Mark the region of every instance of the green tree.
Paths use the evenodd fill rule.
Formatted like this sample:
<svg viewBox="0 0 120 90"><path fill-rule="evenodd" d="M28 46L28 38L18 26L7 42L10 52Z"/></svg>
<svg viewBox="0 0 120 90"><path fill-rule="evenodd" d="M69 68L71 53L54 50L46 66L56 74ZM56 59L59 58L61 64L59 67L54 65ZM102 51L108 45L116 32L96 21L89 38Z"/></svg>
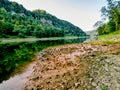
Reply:
<svg viewBox="0 0 120 90"><path fill-rule="evenodd" d="M11 23L0 21L0 36L2 37L6 37L8 35L13 35L13 25Z"/></svg>
<svg viewBox="0 0 120 90"><path fill-rule="evenodd" d="M107 4L108 2L107 6L102 8L101 10L103 18L103 23L104 21L104 20L108 19L109 20L107 24L106 22L104 25L101 26L101 24L98 28L99 32L98 30L99 34L105 34L118 30L120 30L120 1L111 0L107 0Z"/></svg>

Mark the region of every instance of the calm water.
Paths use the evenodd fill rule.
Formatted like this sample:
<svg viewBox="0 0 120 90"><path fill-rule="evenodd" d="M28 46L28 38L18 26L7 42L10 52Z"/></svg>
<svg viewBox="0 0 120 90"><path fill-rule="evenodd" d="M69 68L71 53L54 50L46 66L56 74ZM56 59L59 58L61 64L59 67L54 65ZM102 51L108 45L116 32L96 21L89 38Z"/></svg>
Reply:
<svg viewBox="0 0 120 90"><path fill-rule="evenodd" d="M35 53L40 51L45 48L51 46L67 44L74 43L78 43L82 42L81 43L85 41L87 39L85 38L76 38L78 39L73 39L65 40L67 39L63 40L65 39L59 40L50 40L31 42L14 43L0 44L0 83L1 81L0 86L0 90L21 90L23 87L26 80L26 77L29 76L32 71L32 68L34 64L32 64L21 74L16 75L13 77L12 78L11 74L17 66L18 66L24 62L30 62L32 57L33 57Z"/></svg>

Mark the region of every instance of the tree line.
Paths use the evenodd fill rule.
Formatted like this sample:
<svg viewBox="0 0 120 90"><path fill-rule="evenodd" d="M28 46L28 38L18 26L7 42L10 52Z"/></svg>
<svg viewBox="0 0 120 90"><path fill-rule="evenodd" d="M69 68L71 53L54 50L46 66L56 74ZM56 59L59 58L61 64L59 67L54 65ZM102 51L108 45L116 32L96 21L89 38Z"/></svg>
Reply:
<svg viewBox="0 0 120 90"><path fill-rule="evenodd" d="M39 10L39 9L31 11L30 11L26 9L21 5L15 2L11 2L7 0L0 0L0 37L4 37L5 38L13 36L22 37L24 38L25 37L31 36L40 38L43 37L60 37L68 35L73 36L83 36L87 34L81 30L81 29L66 21L62 20L59 19L52 15L48 13L44 10Z"/></svg>
<svg viewBox="0 0 120 90"><path fill-rule="evenodd" d="M115 31L120 30L120 1L112 0L107 0L107 6L102 7L101 11L102 15L102 20L101 21L97 21L94 26L97 27L97 28L99 35L107 34Z"/></svg>

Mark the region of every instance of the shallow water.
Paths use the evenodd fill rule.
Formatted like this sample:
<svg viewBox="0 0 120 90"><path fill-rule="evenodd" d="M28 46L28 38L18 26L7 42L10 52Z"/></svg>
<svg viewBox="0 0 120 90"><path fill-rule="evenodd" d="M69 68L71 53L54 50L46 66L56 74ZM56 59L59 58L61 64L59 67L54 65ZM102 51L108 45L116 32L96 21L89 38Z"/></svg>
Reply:
<svg viewBox="0 0 120 90"><path fill-rule="evenodd" d="M76 43L83 42L87 39L85 38L78 38L78 39L62 40L45 41L39 41L32 43L33 42L29 43L20 43L20 46L19 43L14 45L15 44L11 45L7 44L6 43L6 47L5 50L2 48L5 47L5 45L3 45L1 46L1 50L5 51L6 51L8 52L2 53L1 52L1 56L7 56L7 54L10 55L7 53L11 53L11 50L13 51L12 53L15 53L14 50L20 50L22 49L18 47L25 46L22 48L24 52L24 48L28 50L28 51L32 50L33 51L40 51L43 46L45 47L64 44ZM27 80L27 77L32 73L33 69L32 69L34 65L34 63L31 63L33 64L29 64L31 65L29 66L28 67L24 72L23 70L23 73L15 75L16 76L12 76L7 80L2 81L2 83L0 83L0 90L24 90L25 84ZM3 75L3 77L7 76L8 75ZM1 78L2 80L2 77Z"/></svg>
<svg viewBox="0 0 120 90"><path fill-rule="evenodd" d="M27 69L20 74L16 75L12 77L8 80L4 81L0 84L0 90L24 90L25 84L26 80L27 82L27 77L32 73L33 69L32 69L35 64L36 63L33 63L29 65Z"/></svg>

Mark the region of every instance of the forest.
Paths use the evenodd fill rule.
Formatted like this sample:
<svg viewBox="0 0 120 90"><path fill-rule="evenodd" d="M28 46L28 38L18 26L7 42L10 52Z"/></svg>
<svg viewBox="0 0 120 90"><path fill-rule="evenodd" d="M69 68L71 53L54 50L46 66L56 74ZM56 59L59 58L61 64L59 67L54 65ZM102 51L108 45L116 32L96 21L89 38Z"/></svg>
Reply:
<svg viewBox="0 0 120 90"><path fill-rule="evenodd" d="M50 14L44 10L37 9L32 11L28 10L21 5L16 2L12 2L8 0L0 0L0 74L1 78L0 79L0 90L6 90L10 89L15 90L19 88L19 87L26 90L47 90L45 89L54 90L67 90L71 89L76 90L120 90L120 0L107 0L107 5L101 8L102 18L101 20L96 22L94 26L96 30L90 31L90 38L87 34L80 28L67 21L59 19L57 17ZM27 71L32 73L27 74L28 76L24 75ZM19 83L25 80L26 79L25 83ZM89 15L86 15L85 18L89 17ZM96 31L99 33L98 38ZM21 75L25 76L22 79ZM10 82L11 78L14 79ZM78 1L77 4L81 4ZM89 37L81 37L83 36L87 36ZM49 38L43 38L47 36ZM31 38L34 41L30 41ZM34 65L32 67L28 65ZM30 68L31 67L31 70L27 70ZM16 80L16 75L18 75L17 78ZM55 38L53 40L50 38ZM103 2L103 0L100 1ZM74 1L75 2L78 0ZM94 13L96 12L91 12ZM71 36L76 36L74 37Z"/></svg>
<svg viewBox="0 0 120 90"><path fill-rule="evenodd" d="M97 21L94 26L96 27L99 34L100 35L108 34L116 31L120 30L120 1L112 0L107 0L107 6L102 7L101 11L102 15L102 20L101 21Z"/></svg>
<svg viewBox="0 0 120 90"><path fill-rule="evenodd" d="M65 21L66 20L61 20L54 16L48 13L44 10L39 10L39 9L31 11L30 11L26 9L21 5L15 2L13 2L6 0L0 0L0 37L3 38L9 38L14 37L14 38L18 37L22 38L31 37L35 37L39 38L44 37L55 37L72 36L84 36L87 34L84 32L79 27L75 26L69 22Z"/></svg>
<svg viewBox="0 0 120 90"><path fill-rule="evenodd" d="M86 36L86 33L78 27L67 21L58 19L58 18L48 13L44 10L37 9L37 10L30 11L26 9L21 5L16 2L12 2L7 0L0 0L0 40L7 38L7 39L30 38L35 38L54 37L75 36ZM41 50L49 46L59 45L62 44L69 43L73 43L74 40L64 41L66 40L55 40L51 41L47 40L49 41L30 42L25 42L17 43L17 42L5 44L0 43L0 73L1 79L0 77L0 82L5 79L9 78L10 74L17 68L21 67L27 63L32 62L32 59L35 54L36 53ZM76 40L75 39L75 43L80 42L80 41L83 42L84 40L82 37L82 41Z"/></svg>

